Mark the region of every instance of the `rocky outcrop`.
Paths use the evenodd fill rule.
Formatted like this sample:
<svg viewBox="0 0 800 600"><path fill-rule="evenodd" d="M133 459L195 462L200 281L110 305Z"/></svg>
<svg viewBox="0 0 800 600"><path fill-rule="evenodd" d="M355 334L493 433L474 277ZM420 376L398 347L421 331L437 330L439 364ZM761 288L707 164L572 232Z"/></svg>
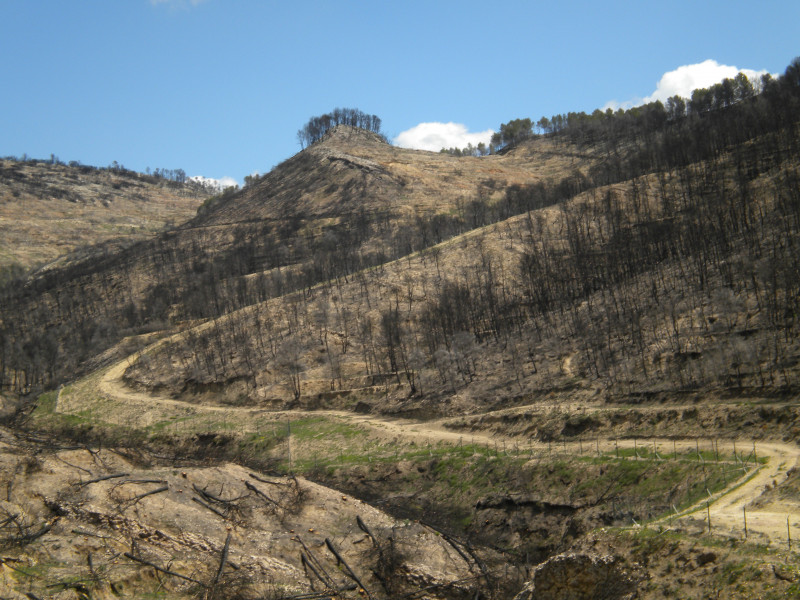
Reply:
<svg viewBox="0 0 800 600"><path fill-rule="evenodd" d="M534 571L530 580L513 600L632 600L638 597L637 591L639 578L623 569L618 558L613 556L602 556L587 554L565 553L553 557L538 566Z"/></svg>

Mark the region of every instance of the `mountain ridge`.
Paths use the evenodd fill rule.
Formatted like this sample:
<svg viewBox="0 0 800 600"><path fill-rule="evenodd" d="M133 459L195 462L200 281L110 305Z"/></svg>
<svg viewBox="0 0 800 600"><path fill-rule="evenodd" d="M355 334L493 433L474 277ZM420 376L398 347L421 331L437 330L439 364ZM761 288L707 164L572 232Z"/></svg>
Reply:
<svg viewBox="0 0 800 600"><path fill-rule="evenodd" d="M70 252L78 252L70 260L75 260L83 248L103 242L114 247L121 239L129 243L150 237L170 225L181 222L193 216L201 202L210 194L204 187L136 173L120 169L100 169L79 165L52 164L44 161L15 161L0 158L0 268L9 268L13 265L22 270L49 263Z"/></svg>
<svg viewBox="0 0 800 600"><path fill-rule="evenodd" d="M359 130L340 124L325 135L323 139L283 162L259 180L196 219L189 225L228 223L280 216L324 217L338 214L347 215L359 210L386 210L421 211L426 213L445 212L453 208L455 193L463 200L474 198L483 186L492 193L513 184L524 185L555 175L555 167L546 163L543 170L526 160L515 160L514 155L461 159L444 154L392 147L374 133ZM545 140L538 140L557 161L561 154ZM455 189L443 189L442 179L449 181ZM469 169L464 169L464 161L472 162Z"/></svg>

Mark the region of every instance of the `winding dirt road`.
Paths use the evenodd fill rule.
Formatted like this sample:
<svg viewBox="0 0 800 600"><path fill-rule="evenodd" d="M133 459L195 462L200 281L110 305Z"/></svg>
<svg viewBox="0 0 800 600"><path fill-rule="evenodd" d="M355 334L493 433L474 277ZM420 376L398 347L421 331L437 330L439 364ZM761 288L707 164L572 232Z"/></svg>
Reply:
<svg viewBox="0 0 800 600"><path fill-rule="evenodd" d="M124 371L139 357L134 356L116 363L104 371L95 385L103 399L114 403L113 410L104 411L104 420L130 426L147 426L162 420L179 416L191 417L206 414L224 415L235 420L245 432L255 416L268 416L276 421L322 416L332 420L362 426L383 437L433 444L468 442L491 446L502 443L503 439L494 434L457 432L446 428L447 419L421 422L334 410L304 411L271 411L259 408L201 404L192 404L160 395L128 388L123 381ZM767 488L782 485L791 469L800 467L800 448L796 445L773 441L762 441L757 444L758 457L767 461L756 467L751 459L745 479L740 478L721 491L678 515L656 521L662 524L682 518L707 519L709 512L713 532L740 537L744 534L745 509L748 535L775 543L787 543L787 518L793 538L800 539L800 514L797 503L766 502L764 507L750 506ZM666 439L647 440L658 448L688 452L695 448L695 439L674 440ZM60 392L57 407L58 412L79 412L82 406ZM634 447L634 440L597 440L597 450L612 451L618 443L620 447ZM505 442L520 448L542 450L548 445L519 439L505 438ZM579 441L558 446L568 453L579 454ZM733 450L732 443L720 441L719 450L729 453Z"/></svg>
<svg viewBox="0 0 800 600"><path fill-rule="evenodd" d="M794 539L800 531L800 515L796 512L798 506L783 502L772 502L763 508L750 506L763 492L784 482L791 470L800 466L800 449L795 445L778 442L758 442L757 447L760 458L766 458L767 462L754 471L749 473L744 482L739 481L732 483L729 487L698 503L682 514L707 519L710 513L712 532L716 530L729 534L745 535L745 518L748 536L755 534L773 542L788 542L787 519Z"/></svg>

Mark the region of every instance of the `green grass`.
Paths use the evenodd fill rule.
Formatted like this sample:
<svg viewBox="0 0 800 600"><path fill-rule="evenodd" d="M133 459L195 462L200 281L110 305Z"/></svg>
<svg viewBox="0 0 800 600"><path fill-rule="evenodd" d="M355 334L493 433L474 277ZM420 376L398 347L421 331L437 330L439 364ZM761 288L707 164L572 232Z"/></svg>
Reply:
<svg viewBox="0 0 800 600"><path fill-rule="evenodd" d="M461 512L461 518L467 519L479 499L493 493L523 494L546 501L582 505L607 502L613 510L624 507L635 512L637 520L671 512L672 505L683 509L722 488L734 478L722 474L734 464L734 455L721 456L718 464L714 452L655 453L652 446L625 447L598 453L589 443L581 455L560 453L560 444L545 450L520 449L516 444L489 447L478 444L420 443L411 440L394 443L370 434L371 428L321 415L278 421L263 413L256 416L216 412L164 416L149 426L136 429L104 422L103 417L107 401L93 395L90 379L63 390L62 394L80 394L84 409L72 414L55 413L56 392L42 394L33 415L37 427L59 431L87 432L109 444L145 440L159 447L174 445L190 452L196 434L223 433L209 450L219 457L331 480L350 469L365 467L393 475L397 488L412 493L422 491ZM408 463L397 475L386 465ZM291 432L291 464L287 439Z"/></svg>
<svg viewBox="0 0 800 600"><path fill-rule="evenodd" d="M177 426L183 423L190 421L192 417L188 416L184 416L180 417L175 417L157 422L151 425L147 429L152 433L158 433L163 432L170 428L174 428L177 429Z"/></svg>
<svg viewBox="0 0 800 600"><path fill-rule="evenodd" d="M54 413L56 406L56 402L58 394L57 391L50 391L42 394L38 397L34 414L49 414Z"/></svg>
<svg viewBox="0 0 800 600"><path fill-rule="evenodd" d="M743 580L754 581L761 578L762 574L758 565L754 565L750 559L725 563L716 577L719 584L726 586L732 586Z"/></svg>
<svg viewBox="0 0 800 600"><path fill-rule="evenodd" d="M307 440L314 439L326 438L330 436L335 436L350 440L364 435L364 429L349 424L333 421L321 416L289 421L287 425L278 425L279 428L283 427L287 432L290 428L293 438L300 442Z"/></svg>
<svg viewBox="0 0 800 600"><path fill-rule="evenodd" d="M76 440L89 443L92 439L97 440L106 445L132 446L142 442L148 432L144 430L105 422L100 418L101 410L98 406L84 409L75 413L67 413L55 412L57 396L57 391L42 393L37 399L36 404L31 416L34 428L41 432L49 432ZM67 393L65 387L61 394Z"/></svg>

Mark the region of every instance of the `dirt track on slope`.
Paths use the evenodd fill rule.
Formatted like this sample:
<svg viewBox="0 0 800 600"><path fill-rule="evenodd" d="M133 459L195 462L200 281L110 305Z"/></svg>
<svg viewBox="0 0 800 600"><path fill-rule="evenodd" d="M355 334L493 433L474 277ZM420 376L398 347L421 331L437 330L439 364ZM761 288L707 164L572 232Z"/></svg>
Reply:
<svg viewBox="0 0 800 600"><path fill-rule="evenodd" d="M102 373L97 383L97 389L104 398L115 403L115 408L104 415L105 420L131 426L146 426L165 418L177 415L195 416L205 414L221 415L236 422L242 431L248 431L248 424L254 416L266 416L277 421L310 417L322 417L366 428L379 437L434 444L468 442L492 447L504 441L495 434L465 433L446 429L447 419L422 422L334 410L304 411L270 411L259 408L201 404L193 404L159 395L132 389L123 382L123 374L135 356L115 364ZM763 507L748 507L768 488L783 483L792 469L800 467L800 448L792 444L762 441L757 446L758 457L767 461L753 470L754 464L750 462L747 476L681 514L681 518L706 519L709 511L713 532L739 537L744 534L744 509L747 510L747 528L749 536L758 536L775 543L786 542L788 517L793 538L800 539L800 507L791 503L772 502ZM696 439L673 440L666 439L647 440L658 448L688 452L695 448ZM634 440L607 440L597 440L597 449L606 452L613 451L615 447L634 447ZM547 444L505 437L506 442L521 448L543 451ZM77 412L81 407L61 398L56 409L60 412ZM579 454L579 441L558 446L570 454ZM727 453L733 450L732 443L720 441L718 449Z"/></svg>

